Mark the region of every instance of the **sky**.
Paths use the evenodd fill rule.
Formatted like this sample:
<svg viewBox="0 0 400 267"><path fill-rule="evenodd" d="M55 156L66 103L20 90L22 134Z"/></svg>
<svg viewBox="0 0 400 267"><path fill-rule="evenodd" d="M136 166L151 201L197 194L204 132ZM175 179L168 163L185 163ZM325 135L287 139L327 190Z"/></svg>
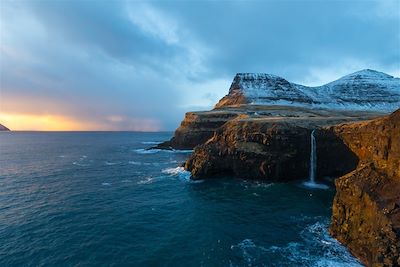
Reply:
<svg viewBox="0 0 400 267"><path fill-rule="evenodd" d="M48 0L32 1L0 0L0 122L13 130L96 130L169 131L177 127L187 111L211 109L216 102L227 93L234 75L239 72L261 72L274 74L304 85L320 85L361 69L370 68L400 77L400 0L365 1L293 0L277 1L126 1L76 0L66 1Z"/></svg>

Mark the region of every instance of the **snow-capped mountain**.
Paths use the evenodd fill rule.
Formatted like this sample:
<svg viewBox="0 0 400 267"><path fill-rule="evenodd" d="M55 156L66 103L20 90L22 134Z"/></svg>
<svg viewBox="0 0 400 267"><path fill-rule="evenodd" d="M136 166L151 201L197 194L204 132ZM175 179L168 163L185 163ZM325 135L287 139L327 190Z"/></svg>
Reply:
<svg viewBox="0 0 400 267"><path fill-rule="evenodd" d="M229 91L229 94L222 98L216 106L218 108L231 105L240 104L275 105L288 105L318 108L358 110L369 110L390 112L400 107L400 79L381 72L366 69L345 76L337 80L321 86L314 87L310 87L292 83L280 77L269 74L238 73L235 77Z"/></svg>

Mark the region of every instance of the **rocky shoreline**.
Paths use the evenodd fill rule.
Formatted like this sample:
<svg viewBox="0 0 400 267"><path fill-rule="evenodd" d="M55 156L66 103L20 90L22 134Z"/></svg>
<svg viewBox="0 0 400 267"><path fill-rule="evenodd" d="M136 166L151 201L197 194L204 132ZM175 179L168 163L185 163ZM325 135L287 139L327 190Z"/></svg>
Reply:
<svg viewBox="0 0 400 267"><path fill-rule="evenodd" d="M391 107L395 106L400 107L400 79L370 70L365 70L345 77L317 89L330 91L330 100L306 87L290 83L276 76L240 74L236 75L228 95L221 99L214 109L210 111L188 113L172 139L157 146L163 149L194 149L194 152L184 164L185 169L191 172L192 179L214 178L223 175L266 181L283 182L302 179L308 176L310 165L310 134L314 129L317 146L317 159L316 180L326 177L337 178L335 182L337 191L333 205L330 233L344 245L367 266L400 266L400 109L393 113L381 109L387 100ZM340 97L341 91L351 90L362 97L351 105L351 96ZM336 105L347 104L340 108L329 108L331 100ZM361 94L374 91L371 97ZM314 107L324 103L328 108ZM358 109L364 105L368 106L363 110Z"/></svg>

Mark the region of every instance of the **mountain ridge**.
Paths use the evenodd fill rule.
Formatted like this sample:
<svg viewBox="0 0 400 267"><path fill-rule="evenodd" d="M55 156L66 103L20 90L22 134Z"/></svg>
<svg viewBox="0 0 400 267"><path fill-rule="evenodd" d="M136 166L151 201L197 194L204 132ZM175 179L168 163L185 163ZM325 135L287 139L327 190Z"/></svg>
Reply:
<svg viewBox="0 0 400 267"><path fill-rule="evenodd" d="M262 73L237 73L234 78L228 94L221 99L214 107L218 109L223 107L243 104L258 105L285 105L315 108L350 110L371 110L392 112L400 106L400 79L379 71L368 69L364 69L344 76L336 80L320 86L307 86L291 82L277 75Z"/></svg>

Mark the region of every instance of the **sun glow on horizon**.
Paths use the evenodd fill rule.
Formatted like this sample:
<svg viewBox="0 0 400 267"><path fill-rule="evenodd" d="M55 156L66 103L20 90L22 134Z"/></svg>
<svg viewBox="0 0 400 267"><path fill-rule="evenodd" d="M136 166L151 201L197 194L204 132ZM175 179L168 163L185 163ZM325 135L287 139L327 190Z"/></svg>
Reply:
<svg viewBox="0 0 400 267"><path fill-rule="evenodd" d="M160 131L160 127L157 121L146 119L124 119L119 117L113 116L111 118L106 118L106 122L93 122L86 120L81 120L66 116L45 114L31 114L9 113L2 113L0 115L0 123L2 124L11 130L18 131L122 131L126 130L129 131L142 131L151 132Z"/></svg>
<svg viewBox="0 0 400 267"><path fill-rule="evenodd" d="M48 131L66 131L89 130L94 130L96 129L95 125L89 125L65 116L56 115L52 115L44 114L46 115L26 114L0 113L0 121L3 125L12 130L25 130Z"/></svg>

